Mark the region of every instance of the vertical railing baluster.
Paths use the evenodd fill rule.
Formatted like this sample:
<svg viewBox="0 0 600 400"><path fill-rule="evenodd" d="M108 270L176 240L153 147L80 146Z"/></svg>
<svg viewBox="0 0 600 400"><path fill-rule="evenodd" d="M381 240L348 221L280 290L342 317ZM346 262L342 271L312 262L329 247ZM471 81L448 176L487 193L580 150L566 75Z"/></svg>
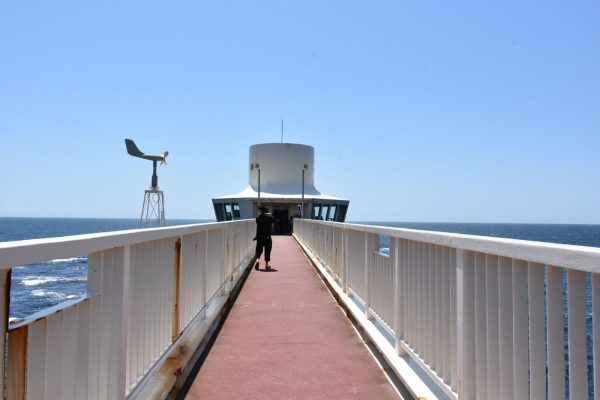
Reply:
<svg viewBox="0 0 600 400"><path fill-rule="evenodd" d="M172 319L171 340L175 341L179 335L180 331L180 322L181 320L180 311L182 299L181 298L181 268L182 254L181 249L182 243L182 239L180 236L175 243L175 258L173 268L173 284L174 296L172 315Z"/></svg>
<svg viewBox="0 0 600 400"><path fill-rule="evenodd" d="M593 342L593 368L594 376L593 374L594 399L596 400L600 399L600 314L600 274L594 273L591 274L592 284L592 302Z"/></svg>
<svg viewBox="0 0 600 400"><path fill-rule="evenodd" d="M128 372L129 362L128 358L129 352L129 333L130 297L131 295L130 284L131 248L128 244L123 249L123 256L121 268L122 270L118 272L120 276L121 282L115 286L119 291L118 296L121 301L121 318L120 322L119 371L119 390L120 398L124 399L128 390L129 385L128 378Z"/></svg>
<svg viewBox="0 0 600 400"><path fill-rule="evenodd" d="M98 398L118 397L118 394L112 391L111 382L109 374L110 365L114 365L111 361L111 345L113 341L109 340L113 337L112 329L114 322L112 315L116 294L112 283L115 272L114 259L114 250L103 252L102 267L103 272L102 275L102 319L101 326L102 330L100 350L99 393ZM55 379L49 379L49 381L55 381ZM55 346L48 346L50 348Z"/></svg>
<svg viewBox="0 0 600 400"><path fill-rule="evenodd" d="M415 334L415 346L418 354L423 358L423 345L424 337L423 333L425 328L424 323L425 290L424 281L424 243L420 242L417 242L417 268L416 272L417 278L417 290L415 294L415 299L417 302L417 331Z"/></svg>
<svg viewBox="0 0 600 400"><path fill-rule="evenodd" d="M424 352L425 359L428 364L433 367L434 346L433 333L434 335L433 322L433 308L432 306L435 293L432 276L432 251L433 245L429 244L425 244L425 262L424 266L425 278L425 289L424 293L425 299L425 330L424 334L426 339L425 341Z"/></svg>
<svg viewBox="0 0 600 400"><path fill-rule="evenodd" d="M499 335L500 389L500 399L510 399L514 397L513 354L513 309L512 286L512 264L511 259L503 257L499 257L499 304L500 308L499 313Z"/></svg>
<svg viewBox="0 0 600 400"><path fill-rule="evenodd" d="M343 240L344 244L343 259L343 290L345 294L348 294L349 280L349 275L348 260L349 256L348 239L348 229L343 228Z"/></svg>
<svg viewBox="0 0 600 400"><path fill-rule="evenodd" d="M226 272L226 259L227 261L226 252L226 228L224 225L221 229L220 253L221 258L218 266L219 268L219 282L223 282L225 280Z"/></svg>
<svg viewBox="0 0 600 400"><path fill-rule="evenodd" d="M58 312L47 316L47 323L46 350L46 361L45 365L46 375L46 381L45 394L47 399L62 399L62 368L57 368L53 366L62 365L62 357L63 353L62 349L63 329L63 312ZM106 361L108 354L105 344L102 342L99 362L100 366L98 379L102 383L96 387L97 399L104 399L109 398L107 391L108 384L107 383L106 373L107 365ZM110 335L106 332L103 332L105 337Z"/></svg>
<svg viewBox="0 0 600 400"><path fill-rule="evenodd" d="M565 399L565 367L564 363L565 347L565 342L563 324L563 272L562 268L551 266L547 266L547 357L548 379L548 400L560 400Z"/></svg>
<svg viewBox="0 0 600 400"><path fill-rule="evenodd" d="M370 279L369 256L369 247L368 245L369 235L366 231L364 234L364 274L365 282L365 297L364 301L365 305L365 315L368 319L371 318L370 310L371 302Z"/></svg>
<svg viewBox="0 0 600 400"><path fill-rule="evenodd" d="M410 282L408 290L408 298L407 305L409 316L410 316L408 324L408 342L413 351L417 351L417 340L415 332L419 330L418 321L418 303L416 294L419 288L418 283L418 243L410 240L410 261L409 276Z"/></svg>
<svg viewBox="0 0 600 400"><path fill-rule="evenodd" d="M29 331L27 341L28 352L27 359L27 391L26 398L31 399L43 399L47 398L46 387L46 377L47 373L46 369L47 329L47 319L43 318L32 323L29 327ZM88 371L89 359L84 359L85 363L82 363L77 370L77 375L76 384L79 391L76 390L76 399L88 398ZM90 347L86 346L81 349L79 357L81 358L89 356L89 352L85 351ZM89 335L81 338L89 341ZM84 372L83 376L78 375L82 372Z"/></svg>
<svg viewBox="0 0 600 400"><path fill-rule="evenodd" d="M202 266L202 280L201 284L202 290L202 305L203 309L202 314L202 318L205 319L206 317L206 307L209 296L208 295L209 286L208 285L208 279L209 273L208 275L209 261L209 231L206 231L205 234L204 257L204 262Z"/></svg>
<svg viewBox="0 0 600 400"><path fill-rule="evenodd" d="M474 256L473 252L458 249L456 253L457 273L457 296L458 348L459 398L463 400L476 399L476 357L474 345L475 341L475 325Z"/></svg>
<svg viewBox="0 0 600 400"><path fill-rule="evenodd" d="M392 246L394 238L390 236L389 238L390 244L390 250L389 257L386 262L388 274L388 278L385 282L386 286L386 290L388 294L386 297L387 301L387 306L391 317L390 320L390 324L393 324L394 314L394 303L396 295L396 288L394 284L396 277L396 272L394 268L395 259L395 255L392 251Z"/></svg>
<svg viewBox="0 0 600 400"><path fill-rule="evenodd" d="M445 383L450 384L451 380L451 347L455 347L455 343L451 343L451 313L450 308L451 304L450 293L452 284L451 279L450 262L449 264L450 250L447 246L442 246L442 253L441 263L442 271L442 307L442 327L441 331L443 356L442 361L442 373Z"/></svg>
<svg viewBox="0 0 600 400"><path fill-rule="evenodd" d="M102 251L89 254L88 263L87 286L88 296L93 296L90 301L90 323L89 330L90 334L89 343L89 358L90 362L88 374L88 389L89 399L96 400L99 390L100 361L102 329L102 302L103 292L102 288L103 276L103 270L102 268L104 256ZM130 365L133 370L134 361L138 361L133 357L129 357L132 358ZM49 333L48 328L51 322L47 321L45 329ZM43 392L47 393L47 387L45 387ZM48 350L46 345L46 352Z"/></svg>
<svg viewBox="0 0 600 400"><path fill-rule="evenodd" d="M476 398L482 399L487 397L487 331L486 326L487 322L486 307L486 277L485 254L479 252L475 254L475 269L474 273L475 287L475 338L476 366Z"/></svg>
<svg viewBox="0 0 600 400"><path fill-rule="evenodd" d="M498 257L486 253L485 257L486 279L486 314L487 318L486 322L487 340L487 393L485 398L489 400L498 400L500 388L499 365L499 306L498 287L499 283L498 272Z"/></svg>
<svg viewBox="0 0 600 400"><path fill-rule="evenodd" d="M0 309L0 349L6 348L6 336L8 329L10 295L11 269L2 269L0 272L0 301L2 301L2 305ZM0 362L0 377L4 377L6 368L5 363L5 356ZM0 378L0 393L4 393L5 387L4 378ZM4 350L1 353L5 354Z"/></svg>
<svg viewBox="0 0 600 400"><path fill-rule="evenodd" d="M402 315L401 292L401 284L400 255L401 257L400 248L400 239L394 237L390 237L390 251L393 247L394 261L393 267L394 269L394 318L395 348L397 354L403 354L400 342L402 335Z"/></svg>
<svg viewBox="0 0 600 400"><path fill-rule="evenodd" d="M444 360L443 335L448 333L444 333L443 318L443 287L445 283L442 280L443 273L442 262L442 246L435 246L435 260L434 264L435 278L435 297L436 301L435 306L435 324L434 328L435 342L435 368L439 376L444 377L444 367L443 362Z"/></svg>
<svg viewBox="0 0 600 400"><path fill-rule="evenodd" d="M528 298L529 308L529 346L530 360L529 373L530 395L531 399L538 399L545 398L546 382L545 336L544 327L544 265L530 262L528 265L528 290L529 294Z"/></svg>
<svg viewBox="0 0 600 400"><path fill-rule="evenodd" d="M568 341L569 363L569 394L571 399L582 399L587 398L588 394L587 385L588 381L587 376L586 347L585 320L585 272L569 269L568 272Z"/></svg>
<svg viewBox="0 0 600 400"><path fill-rule="evenodd" d="M411 323L409 316L409 306L410 299L408 291L410 286L410 282L408 278L408 275L410 267L410 241L402 238L402 263L401 267L402 271L402 318L402 340L407 341L408 328Z"/></svg>
<svg viewBox="0 0 600 400"><path fill-rule="evenodd" d="M90 327L91 316L90 312L91 304L90 299L86 299L77 304L78 324L78 335L76 347L76 359L74 381L74 399L84 399L88 398L88 383L90 360ZM126 374L126 384L130 385L129 366L129 356L131 352L128 347ZM45 357L45 349L38 348L33 351L41 351ZM29 399L35 399L35 396L28 396ZM131 333L128 330L128 341ZM45 339L42 345L45 346ZM30 382L32 380L28 377Z"/></svg>
<svg viewBox="0 0 600 400"><path fill-rule="evenodd" d="M71 306L62 310L63 316L62 354L61 371L62 369L61 384L62 388L61 395L61 400L75 400L75 381L77 362L77 349L78 325L78 310L76 306Z"/></svg>
<svg viewBox="0 0 600 400"><path fill-rule="evenodd" d="M527 265L525 261L512 259L513 273L512 279L513 287L513 319L514 323L513 328L514 385L515 389L514 395L514 399L518 400L522 399L524 400L529 398L528 370L529 365L528 348L528 320L527 297Z"/></svg>
<svg viewBox="0 0 600 400"><path fill-rule="evenodd" d="M7 362L8 366L7 370L6 383L7 387L6 394L8 400L20 400L26 398L26 381L27 359L27 348L28 324L8 332L8 358Z"/></svg>
<svg viewBox="0 0 600 400"><path fill-rule="evenodd" d="M451 381L451 386L454 391L458 393L459 387L459 381L458 356L457 352L458 344L458 312L457 308L458 304L457 267L457 250L451 247L449 260L450 262L451 283L450 294L450 323L451 327L450 332L450 344L451 342L450 351Z"/></svg>

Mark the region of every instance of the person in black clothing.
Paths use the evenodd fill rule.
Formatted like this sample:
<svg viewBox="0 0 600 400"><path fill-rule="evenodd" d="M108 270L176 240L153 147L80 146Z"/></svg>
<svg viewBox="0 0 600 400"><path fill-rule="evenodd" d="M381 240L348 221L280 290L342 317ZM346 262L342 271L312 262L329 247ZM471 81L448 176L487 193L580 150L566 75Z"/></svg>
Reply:
<svg viewBox="0 0 600 400"><path fill-rule="evenodd" d="M273 231L274 220L272 216L267 213L267 208L263 206L259 208L260 214L256 219L257 228L256 231L256 250L255 252L257 260L255 266L255 270L259 269L259 260L262 254L264 247L265 255L265 267L267 270L271 268L269 265L272 246L272 242L271 235Z"/></svg>

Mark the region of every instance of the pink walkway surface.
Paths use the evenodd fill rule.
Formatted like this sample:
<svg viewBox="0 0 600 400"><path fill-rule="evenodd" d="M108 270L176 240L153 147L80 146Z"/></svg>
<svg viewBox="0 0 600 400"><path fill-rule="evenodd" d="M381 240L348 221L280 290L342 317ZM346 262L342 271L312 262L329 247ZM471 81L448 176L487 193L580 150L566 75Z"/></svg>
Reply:
<svg viewBox="0 0 600 400"><path fill-rule="evenodd" d="M272 266L276 271L266 273L262 258L259 271L252 271L188 394L186 399L398 399L396 393L371 355L292 237L273 237Z"/></svg>

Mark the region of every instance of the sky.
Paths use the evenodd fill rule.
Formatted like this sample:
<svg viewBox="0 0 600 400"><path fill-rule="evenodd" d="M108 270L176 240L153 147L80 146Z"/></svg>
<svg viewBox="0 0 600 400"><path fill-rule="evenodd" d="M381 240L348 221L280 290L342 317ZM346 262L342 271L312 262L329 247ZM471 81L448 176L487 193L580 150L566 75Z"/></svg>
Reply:
<svg viewBox="0 0 600 400"><path fill-rule="evenodd" d="M211 198L241 191L247 184L248 147L254 143L281 142L281 123L284 119L283 141L315 146L315 185L321 192L351 200L347 220L368 221L554 223L600 223L600 2L594 1L340 1L166 1L0 1L0 216L138 218L145 189L150 185L151 163L126 155L124 138L134 139L144 153L170 152L167 165L159 168L159 185L165 192L166 218L214 219Z"/></svg>

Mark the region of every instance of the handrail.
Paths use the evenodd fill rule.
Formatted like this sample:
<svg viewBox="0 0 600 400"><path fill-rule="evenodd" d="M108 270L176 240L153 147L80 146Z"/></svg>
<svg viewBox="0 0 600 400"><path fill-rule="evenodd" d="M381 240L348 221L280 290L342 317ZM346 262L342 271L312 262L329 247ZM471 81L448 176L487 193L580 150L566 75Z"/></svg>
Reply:
<svg viewBox="0 0 600 400"><path fill-rule="evenodd" d="M310 220L311 223L327 226L334 226L352 228L364 232L439 245L465 250L494 254L500 256L525 259L529 261L554 265L567 265L572 268L588 272L600 273L600 248L594 247L503 238L454 233L368 225Z"/></svg>
<svg viewBox="0 0 600 400"><path fill-rule="evenodd" d="M347 299L350 309L357 300L363 305L367 331L372 324L388 328L394 338L395 354L387 355L392 362L407 356L413 359L447 397L464 399L523 399L534 398L563 399L567 388L570 398L586 398L600 381L600 318L594 318L591 326L586 323L586 307L591 307L594 317L600 310L600 248L407 229L304 220L294 220L295 235L324 272L341 291L341 297ZM390 245L389 258L377 254L379 235L389 235ZM591 285L591 301L586 299L586 280ZM593 377L587 361L590 355L593 360ZM564 364L568 354L568 385ZM587 348L588 341L592 342L591 355ZM565 346L565 331L569 332ZM563 286L568 288L563 296Z"/></svg>
<svg viewBox="0 0 600 400"><path fill-rule="evenodd" d="M142 390L141 386L149 382L148 376L159 369L174 346L197 330L196 325L205 318L208 307L227 291L240 272L251 260L255 224L253 220L236 221L101 233L0 243L0 297L4 299L4 314L0 314L1 348L5 347L5 339L8 335L8 349L0 373L7 371L6 392L8 398L123 399ZM8 326L9 281L11 269L33 263L88 254L87 296L65 302Z"/></svg>
<svg viewBox="0 0 600 400"><path fill-rule="evenodd" d="M0 269L7 269L28 264L75 255L88 254L96 251L143 242L207 231L228 224L236 224L244 221L229 221L225 222L194 224L175 226L105 232L58 237L45 238L6 242L0 242Z"/></svg>

